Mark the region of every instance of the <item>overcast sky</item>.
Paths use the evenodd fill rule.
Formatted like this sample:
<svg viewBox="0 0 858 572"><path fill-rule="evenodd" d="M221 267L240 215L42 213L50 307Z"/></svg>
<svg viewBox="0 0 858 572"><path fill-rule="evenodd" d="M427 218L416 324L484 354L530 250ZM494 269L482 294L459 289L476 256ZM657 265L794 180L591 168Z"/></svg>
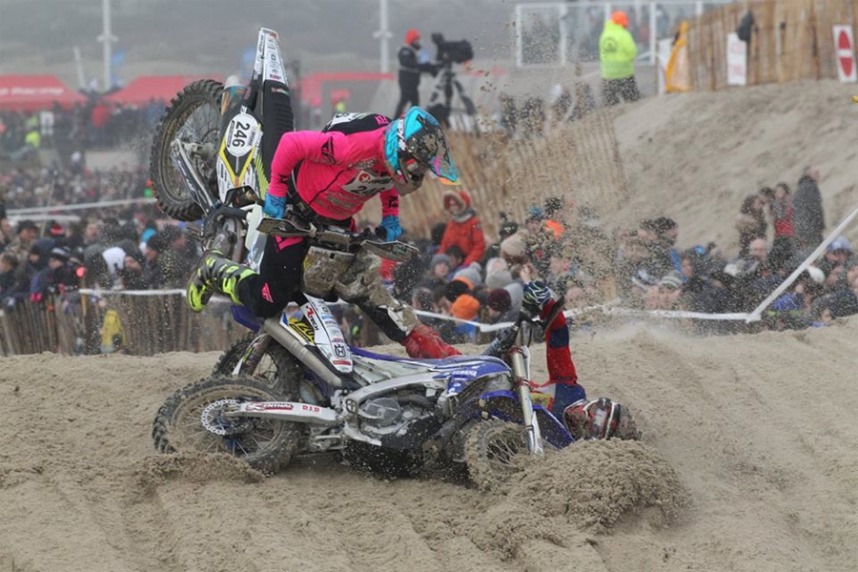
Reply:
<svg viewBox="0 0 858 572"><path fill-rule="evenodd" d="M125 65L154 60L167 61L174 65L186 65L190 68L220 68L237 64L243 52L254 45L257 28L262 24L281 33L285 57L304 58L314 55L351 53L361 58L378 61L381 46L373 34L379 27L379 0L244 0L239 2L226 0L111 0L112 34L118 38L113 50L123 55ZM73 65L75 45L85 61L99 61L102 56L101 45L96 40L102 29L102 0L0 0L0 72L35 73L38 66ZM389 0L390 53L392 59L408 27L416 27L423 32L425 46L435 55L429 36L431 32L441 32L450 40L468 39L472 42L478 59L508 59L511 55L512 22L515 3L498 0Z"/></svg>

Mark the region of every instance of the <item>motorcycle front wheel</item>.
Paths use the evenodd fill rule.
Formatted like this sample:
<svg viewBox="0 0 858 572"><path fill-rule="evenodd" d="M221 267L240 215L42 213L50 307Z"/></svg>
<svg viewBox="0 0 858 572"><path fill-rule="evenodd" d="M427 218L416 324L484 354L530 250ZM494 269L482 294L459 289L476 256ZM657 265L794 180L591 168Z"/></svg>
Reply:
<svg viewBox="0 0 858 572"><path fill-rule="evenodd" d="M513 477L523 471L528 450L525 428L520 425L493 419L476 423L468 431L464 439L464 457L471 481L482 491L501 491Z"/></svg>
<svg viewBox="0 0 858 572"><path fill-rule="evenodd" d="M270 419L252 418L229 418L223 413L229 405L250 401L286 401L284 397L262 382L247 377L211 376L177 391L161 406L155 418L152 433L156 450L165 453L227 453L247 463L253 468L267 474L272 474L288 465L304 441L304 428L301 424Z"/></svg>
<svg viewBox="0 0 858 572"><path fill-rule="evenodd" d="M174 140L201 145L211 151L211 157L193 155L194 167L215 196L217 185L215 170L216 154L219 144L220 118L220 106L224 84L213 80L199 80L188 85L170 102L156 130L150 154L150 177L160 208L169 216L180 221L195 221L203 217L203 210L193 199L182 174L175 166L172 156L172 145Z"/></svg>

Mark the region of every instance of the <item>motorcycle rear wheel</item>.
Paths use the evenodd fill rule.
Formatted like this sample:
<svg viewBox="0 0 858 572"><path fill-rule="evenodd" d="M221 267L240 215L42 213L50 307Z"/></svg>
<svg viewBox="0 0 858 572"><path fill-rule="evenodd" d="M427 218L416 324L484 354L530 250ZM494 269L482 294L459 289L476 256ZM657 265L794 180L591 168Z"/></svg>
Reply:
<svg viewBox="0 0 858 572"><path fill-rule="evenodd" d="M479 489L485 491L501 491L515 475L522 472L525 466L523 461L528 453L525 429L520 425L493 419L476 423L468 432L464 440L464 456L470 478Z"/></svg>
<svg viewBox="0 0 858 572"><path fill-rule="evenodd" d="M220 126L220 106L224 84L213 80L199 80L188 85L170 102L156 130L150 154L150 177L159 206L169 216L180 221L195 221L203 217L203 210L193 199L181 174L175 167L171 158L171 142L179 136L192 142L211 145L214 150L218 149ZM203 181L209 186L209 191L216 195L215 160L200 168Z"/></svg>
<svg viewBox="0 0 858 572"><path fill-rule="evenodd" d="M253 468L267 474L272 474L288 465L304 441L304 428L301 424L270 419L247 418L227 419L220 414L224 405L244 401L286 401L285 397L263 383L248 377L212 376L179 390L167 399L156 415L152 433L156 450L165 453L228 453L247 463Z"/></svg>

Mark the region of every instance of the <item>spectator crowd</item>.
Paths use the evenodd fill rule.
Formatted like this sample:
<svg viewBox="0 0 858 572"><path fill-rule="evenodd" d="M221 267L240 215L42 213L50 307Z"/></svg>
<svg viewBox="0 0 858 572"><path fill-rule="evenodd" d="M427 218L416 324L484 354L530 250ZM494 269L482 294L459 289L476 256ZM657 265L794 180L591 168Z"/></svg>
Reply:
<svg viewBox="0 0 858 572"><path fill-rule="evenodd" d="M530 207L521 222L499 212L497 237L487 236L469 192L463 187L450 188L442 197L446 220L437 222L429 238L402 236L420 249L421 255L399 266L386 260L382 267L383 280L397 297L412 304L451 343L487 340L476 325L513 321L521 306L524 284L533 279L543 280L564 297L567 310L597 305L618 295L624 306L644 310L681 310L714 314L752 311L783 282L824 238L825 227L817 168L806 168L794 190L783 182L748 195L738 208L735 225L737 252L728 252L715 243L679 247L680 225L667 216L643 220L635 228L609 233L592 212L576 207L571 198L553 197ZM10 220L5 208L63 205L152 196L144 170L93 171L73 165L62 169L15 167L0 175L0 187L5 203L0 212L0 302L7 308L44 299L48 294L73 292L82 286L106 289L182 289L202 252L186 226L165 218L151 201L85 210L79 220ZM807 270L765 309L763 326L776 329L822 326L839 317L858 313L858 263L849 240L839 236ZM366 343L371 330L355 309L339 309L347 333L358 343ZM731 332L740 322L694 321L704 332Z"/></svg>
<svg viewBox="0 0 858 572"><path fill-rule="evenodd" d="M110 104L93 97L86 102L67 109L57 104L51 108L35 112L17 111L0 111L0 159L7 159L18 162L35 154L38 150L48 147L72 154L83 155L87 150L108 148L140 138L142 134L152 132L163 112L166 102L154 99L142 106L128 106L121 103Z"/></svg>
<svg viewBox="0 0 858 572"><path fill-rule="evenodd" d="M424 254L410 263L388 269L385 277L396 295L419 310L453 317L461 321L434 321L448 342L480 341L478 327L467 322L493 323L513 320L520 308L523 285L534 278L543 280L564 297L567 309L579 309L606 301L616 292L624 307L642 310L675 310L713 314L749 314L758 308L822 243L826 229L817 168L806 167L794 190L784 181L746 196L737 210L735 228L738 251L731 252L713 242L681 248L679 244L680 228L674 219L664 216L640 221L638 227L609 234L596 217L561 197L548 198L543 204L531 206L522 225L502 213L496 242L485 236L467 190L448 190L442 201L448 220L435 226L431 239L414 241ZM836 318L858 313L858 263L849 239L840 235L781 293L763 309L762 320L749 328L790 329L829 325ZM724 333L749 330L743 320L690 320L701 332Z"/></svg>
<svg viewBox="0 0 858 572"><path fill-rule="evenodd" d="M39 302L48 294L76 291L82 285L108 289L150 289L183 287L192 265L200 255L197 244L188 237L188 229L165 218L151 201L121 201L121 206L102 206L105 201L143 198L152 195L144 171L115 169L102 172L71 166L63 169L52 168L15 167L0 175L0 191L4 195L0 211L0 300L7 309L25 301ZM21 214L14 225L7 210L30 207L68 206L79 204L96 205L79 211L85 214L32 220Z"/></svg>

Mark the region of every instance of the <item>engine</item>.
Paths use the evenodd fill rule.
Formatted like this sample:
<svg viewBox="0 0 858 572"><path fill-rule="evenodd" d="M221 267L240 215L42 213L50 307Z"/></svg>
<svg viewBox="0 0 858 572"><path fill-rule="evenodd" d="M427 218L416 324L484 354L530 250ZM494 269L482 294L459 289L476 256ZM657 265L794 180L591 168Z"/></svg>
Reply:
<svg viewBox="0 0 858 572"><path fill-rule="evenodd" d="M406 393L392 396L380 397L368 400L362 404L358 412L361 431L365 434L381 441L384 447L399 449L410 449L419 446L440 427L440 421L434 413L434 403L421 394Z"/></svg>

